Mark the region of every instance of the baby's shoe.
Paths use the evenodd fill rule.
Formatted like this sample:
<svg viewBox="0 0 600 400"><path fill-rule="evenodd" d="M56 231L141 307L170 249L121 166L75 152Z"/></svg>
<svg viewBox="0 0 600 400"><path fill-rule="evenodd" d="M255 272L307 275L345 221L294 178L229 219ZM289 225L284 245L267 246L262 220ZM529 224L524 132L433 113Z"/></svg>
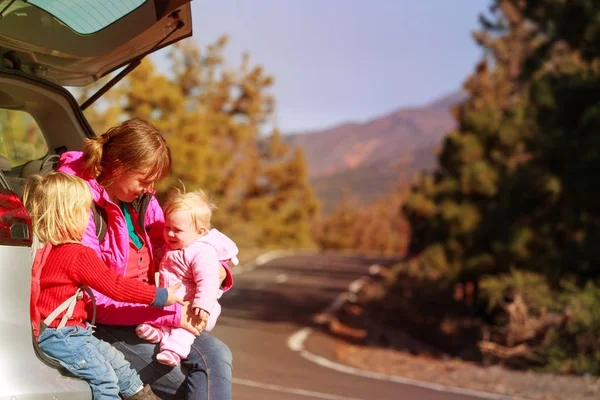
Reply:
<svg viewBox="0 0 600 400"><path fill-rule="evenodd" d="M145 385L142 389L142 390L134 394L133 396L126 398L126 400L161 400L160 398L153 393L151 388L149 385Z"/></svg>
<svg viewBox="0 0 600 400"><path fill-rule="evenodd" d="M136 333L138 337L151 343L159 343L162 339L164 335L160 329L150 325L146 324L141 324L136 327Z"/></svg>
<svg viewBox="0 0 600 400"><path fill-rule="evenodd" d="M163 350L157 354L156 358L159 363L173 367L174 367L180 364L181 358L179 355L172 351L168 350Z"/></svg>

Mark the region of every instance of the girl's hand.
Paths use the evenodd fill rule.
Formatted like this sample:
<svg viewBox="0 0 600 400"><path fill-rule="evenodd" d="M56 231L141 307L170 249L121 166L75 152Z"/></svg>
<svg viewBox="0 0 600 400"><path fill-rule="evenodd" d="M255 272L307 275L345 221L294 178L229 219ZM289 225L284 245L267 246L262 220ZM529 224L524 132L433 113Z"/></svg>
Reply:
<svg viewBox="0 0 600 400"><path fill-rule="evenodd" d="M183 305L187 305L186 304L181 298L176 295L176 291L178 290L182 283L181 282L167 288L168 294L168 298L165 306L169 306L178 303L183 306Z"/></svg>

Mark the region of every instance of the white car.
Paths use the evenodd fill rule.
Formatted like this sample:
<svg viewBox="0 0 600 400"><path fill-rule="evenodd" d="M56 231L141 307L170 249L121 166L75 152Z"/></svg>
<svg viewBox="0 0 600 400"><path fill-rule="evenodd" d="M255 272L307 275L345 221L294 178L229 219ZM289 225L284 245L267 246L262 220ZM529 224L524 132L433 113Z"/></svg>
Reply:
<svg viewBox="0 0 600 400"><path fill-rule="evenodd" d="M23 184L29 175L51 168L58 155L64 151L80 149L84 138L95 135L81 112L138 64L143 56L193 34L189 0L0 0L0 274L0 400L69 399L77 400L92 399L91 391L87 382L62 375L56 364L39 352L32 338L29 303L33 242L30 220L20 200ZM117 77L80 106L65 86L85 86L118 69L124 67Z"/></svg>

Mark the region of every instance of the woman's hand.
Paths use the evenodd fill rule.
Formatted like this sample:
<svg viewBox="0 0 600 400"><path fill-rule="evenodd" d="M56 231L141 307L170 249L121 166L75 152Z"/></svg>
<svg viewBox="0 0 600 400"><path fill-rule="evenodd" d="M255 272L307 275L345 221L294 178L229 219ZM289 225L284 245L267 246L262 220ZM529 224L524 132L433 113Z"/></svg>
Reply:
<svg viewBox="0 0 600 400"><path fill-rule="evenodd" d="M194 315L194 310L191 303L183 302L182 310L182 314L180 323L180 327L185 329L189 331L195 335L195 336L199 336L202 331L206 325L206 322Z"/></svg>
<svg viewBox="0 0 600 400"><path fill-rule="evenodd" d="M168 294L168 298L166 303L165 306L169 306L174 304L177 303L181 304L183 306L187 304L181 299L181 298L176 295L176 291L178 290L182 283L181 282L167 288Z"/></svg>
<svg viewBox="0 0 600 400"><path fill-rule="evenodd" d="M210 313L205 310L198 307L194 307L193 310L194 315L198 317L204 322L204 326L206 326L207 323L210 315Z"/></svg>

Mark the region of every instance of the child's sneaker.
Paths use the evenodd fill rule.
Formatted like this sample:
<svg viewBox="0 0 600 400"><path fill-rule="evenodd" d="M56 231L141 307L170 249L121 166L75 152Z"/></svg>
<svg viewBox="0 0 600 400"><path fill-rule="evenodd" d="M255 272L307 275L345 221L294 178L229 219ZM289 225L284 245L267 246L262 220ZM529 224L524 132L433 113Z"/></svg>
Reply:
<svg viewBox="0 0 600 400"><path fill-rule="evenodd" d="M160 343L164 335L160 329L150 325L146 324L141 324L136 327L136 333L138 337L151 343Z"/></svg>
<svg viewBox="0 0 600 400"><path fill-rule="evenodd" d="M176 353L169 350L165 350L160 352L159 352L156 357L156 358L159 363L173 367L177 366L180 362L181 361L181 357L177 354Z"/></svg>

